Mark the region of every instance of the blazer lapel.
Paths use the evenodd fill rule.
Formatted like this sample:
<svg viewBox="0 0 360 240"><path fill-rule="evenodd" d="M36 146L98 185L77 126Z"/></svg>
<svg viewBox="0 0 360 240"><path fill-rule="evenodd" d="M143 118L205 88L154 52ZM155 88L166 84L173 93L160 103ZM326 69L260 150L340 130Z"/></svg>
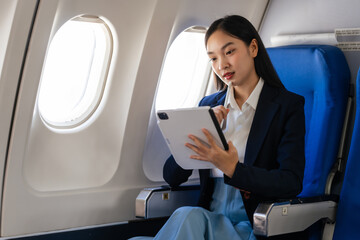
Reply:
<svg viewBox="0 0 360 240"><path fill-rule="evenodd" d="M245 154L245 158L244 160L247 165L253 165L267 133L273 118L279 106L278 104L273 102L273 98L278 94L278 89L271 87L265 83L263 87L262 91L260 95L256 111L248 138Z"/></svg>

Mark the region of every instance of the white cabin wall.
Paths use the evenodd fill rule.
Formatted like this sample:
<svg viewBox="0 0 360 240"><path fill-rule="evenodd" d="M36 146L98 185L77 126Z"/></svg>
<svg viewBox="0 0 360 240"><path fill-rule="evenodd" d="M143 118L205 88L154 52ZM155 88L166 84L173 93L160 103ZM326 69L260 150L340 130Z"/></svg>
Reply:
<svg viewBox="0 0 360 240"><path fill-rule="evenodd" d="M126 221L135 218L135 198L142 188L160 184L148 179L144 173L142 160L152 107L158 81L166 51L177 35L188 27L196 25L208 26L216 19L228 14L240 14L246 17L258 28L268 2L264 0L176 0L131 1L109 0L105 1L91 0L41 0L33 31L18 97L5 179L1 226L1 236L10 236ZM92 14L108 20L114 33L115 51L113 58L114 64L110 67L109 80L101 110L91 124L69 134L53 132L48 129L41 120L37 111L36 98L38 87L41 77L41 71L49 41L59 27L70 18L83 14ZM68 162L73 163L72 168L85 169L90 166L81 166L79 159L75 156L74 151L84 159L97 158L99 165L108 155L119 161L111 178L104 181L100 185L76 186L72 188L56 188L48 190L37 189L29 174L34 163L39 164L39 170L46 171L50 160L57 159L59 163ZM8 48L17 41L9 43L6 50L12 57L17 50L24 54L28 34L36 0L18 0L16 10L25 22L12 25L21 28L14 36L18 39L22 39L24 47ZM60 176L64 169L58 168L52 173L45 173L51 177ZM18 65L8 69L21 70L22 54ZM6 116L11 118L12 107ZM17 85L17 80L14 89L14 99ZM162 172L162 163L157 168ZM9 131L10 121L5 128ZM48 184L49 179L41 180ZM11 78L5 78L7 84Z"/></svg>
<svg viewBox="0 0 360 240"><path fill-rule="evenodd" d="M195 25L208 27L213 21L226 15L230 15L235 14L241 15L245 17L258 29L260 25L263 14L268 2L267 0L258 0L254 1L244 0L224 0L226 1L218 0L209 1L197 0L185 0L181 2L181 5L178 11L176 20L174 24L173 34L170 40L170 43L179 34L187 28Z"/></svg>
<svg viewBox="0 0 360 240"><path fill-rule="evenodd" d="M6 172L2 210L1 229L1 236L9 236L63 229L123 221L134 218L135 212L135 199L141 188L148 184L147 179L137 172L132 171L137 167L132 157L126 158L126 154L121 153L128 114L138 69L151 22L158 1L119 1L115 0L99 1L75 1L48 0L41 1L28 54L19 95ZM52 138L46 138L49 133L41 123L37 114L35 101L43 62L49 38L63 22L72 17L91 12L107 19L116 26L115 49L119 50L114 55L114 65L110 71L109 76L111 80L102 111L107 117L98 118L84 134L83 138L65 138L65 134L52 134ZM26 174L29 169L25 169L32 161L37 162L44 160L28 153L49 151L62 161L68 161L69 151L63 146L69 146L73 143L79 146L84 146L83 141L97 141L98 145L85 145L81 150L85 157L88 152L105 145L113 150L97 155L98 163L109 155L119 160L119 167L114 169L116 176L103 185L79 189L56 191L38 191L27 181ZM165 22L169 20L161 13L158 17ZM59 175L64 169L58 168L54 174ZM172 6L170 2L164 5L163 12L166 7ZM35 136L39 136L40 141L33 141ZM99 138L100 133L105 136L105 140ZM136 187L138 182L142 183L141 187ZM78 164L76 157L72 163ZM65 9L69 4L74 7ZM124 164L129 166L129 170L125 168ZM110 138L114 135L121 137ZM144 111L141 107L137 111ZM133 14L136 10L139 15ZM170 35L164 31L165 36ZM160 4L167 1L159 1ZM165 37L159 34L159 38ZM40 136L40 132L46 133Z"/></svg>
<svg viewBox="0 0 360 240"><path fill-rule="evenodd" d="M15 16L16 5L17 1L8 1L0 1L0 104L1 104L0 108L1 112L7 112L0 115L0 171L2 174L4 167L5 161L7 148L7 144L10 124L11 119L12 109L17 82L11 83L10 84L5 80L3 76L5 73L2 71L5 60L6 55L6 51L9 41L12 24ZM10 85L13 94L5 94L7 89L6 85ZM3 102L10 103L5 105L1 103L5 103Z"/></svg>
<svg viewBox="0 0 360 240"><path fill-rule="evenodd" d="M28 38L29 31L31 27L33 16L36 9L37 0L1 0L0 3L0 113L0 191L2 194L3 179L8 143L11 126L12 115L15 104L16 93L20 76L21 68ZM0 197L0 206L3 200Z"/></svg>
<svg viewBox="0 0 360 240"><path fill-rule="evenodd" d="M360 15L358 14L360 6L360 1L354 0L346 0L342 1L336 0L304 0L300 1L296 0L271 0L261 28L260 33L266 47L271 47L270 38L273 36L284 34L303 33L321 33L332 32L336 28L345 28L359 27L360 23Z"/></svg>
<svg viewBox="0 0 360 240"><path fill-rule="evenodd" d="M271 0L260 30L260 34L266 47L271 47L271 37L281 35L296 34L329 33L333 33L336 28L360 28L360 16L359 12L360 6L360 1L356 0L346 0L342 1L336 0ZM345 55L348 61L352 77L352 83L354 83L360 63L359 52L345 52Z"/></svg>
<svg viewBox="0 0 360 240"><path fill-rule="evenodd" d="M0 4L0 73L3 66L3 64L5 56L6 49L8 44L8 40L10 33L10 31L15 12L16 6L16 1L1 1Z"/></svg>

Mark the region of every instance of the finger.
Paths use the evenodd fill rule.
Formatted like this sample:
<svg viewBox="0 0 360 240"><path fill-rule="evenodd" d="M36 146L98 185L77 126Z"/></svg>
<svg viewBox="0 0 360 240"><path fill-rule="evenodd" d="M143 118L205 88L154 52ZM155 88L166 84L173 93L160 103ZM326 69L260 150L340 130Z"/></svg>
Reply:
<svg viewBox="0 0 360 240"><path fill-rule="evenodd" d="M232 141L228 141L228 149L231 150L235 148L236 149L233 144Z"/></svg>
<svg viewBox="0 0 360 240"><path fill-rule="evenodd" d="M184 145L193 151L197 154L200 155L205 155L208 149L207 147L206 147L198 141L196 140L195 140L194 144L187 143Z"/></svg>
<svg viewBox="0 0 360 240"><path fill-rule="evenodd" d="M187 147L196 153L199 154L199 148L198 147L194 145L189 143L185 143L186 148Z"/></svg>
<svg viewBox="0 0 360 240"><path fill-rule="evenodd" d="M228 141L228 145L230 149L231 148L236 149L233 143L231 142L233 141Z"/></svg>
<svg viewBox="0 0 360 240"><path fill-rule="evenodd" d="M221 122L223 118L221 112L216 110L217 111L214 111L216 118L219 123Z"/></svg>
<svg viewBox="0 0 360 240"><path fill-rule="evenodd" d="M228 114L230 110L229 108L224 108L224 113L223 111L224 119L226 119Z"/></svg>
<svg viewBox="0 0 360 240"><path fill-rule="evenodd" d="M210 161L206 158L198 155L191 155L190 158L193 159L203 161Z"/></svg>
<svg viewBox="0 0 360 240"><path fill-rule="evenodd" d="M231 153L232 151L235 155L239 155L238 154L236 147L233 145L232 141L229 141L228 144L229 148L228 152Z"/></svg>
<svg viewBox="0 0 360 240"><path fill-rule="evenodd" d="M203 151L207 151L205 150L209 149L208 146L205 145L202 140L201 140L197 137L193 135L189 135L189 138L192 140L199 150Z"/></svg>
<svg viewBox="0 0 360 240"><path fill-rule="evenodd" d="M229 113L230 109L231 108L226 108L226 115Z"/></svg>
<svg viewBox="0 0 360 240"><path fill-rule="evenodd" d="M222 105L219 109L221 114L221 116L223 119L227 119L226 118L228 112L227 109L223 106Z"/></svg>
<svg viewBox="0 0 360 240"><path fill-rule="evenodd" d="M212 147L218 146L217 145L213 137L209 131L205 128L202 129L202 130L208 141L211 146Z"/></svg>
<svg viewBox="0 0 360 240"><path fill-rule="evenodd" d="M216 116L218 120L219 121L220 121L226 117L227 113L227 111L225 107L221 105L214 107L213 110L214 111Z"/></svg>
<svg viewBox="0 0 360 240"><path fill-rule="evenodd" d="M197 147L189 143L187 143L184 145L194 151L194 152L199 155L190 155L190 158L193 159L205 161L209 161L209 159L205 157L204 153L200 151L201 150Z"/></svg>

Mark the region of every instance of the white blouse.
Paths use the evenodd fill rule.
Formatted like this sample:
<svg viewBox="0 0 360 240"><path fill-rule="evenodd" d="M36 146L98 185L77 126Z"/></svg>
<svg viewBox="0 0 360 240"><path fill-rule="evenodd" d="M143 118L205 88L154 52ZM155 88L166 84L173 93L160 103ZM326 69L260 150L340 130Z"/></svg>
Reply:
<svg viewBox="0 0 360 240"><path fill-rule="evenodd" d="M226 119L226 127L223 131L227 141L232 141L238 152L239 162L243 163L244 161L245 151L248 137L252 123L254 117L260 94L262 90L264 84L264 80L260 78L256 86L248 98L245 102L240 108L236 102L234 96L234 90L231 85L228 89L226 98L228 101L224 103L225 107L230 109ZM217 168L211 170L211 177L223 177L223 173Z"/></svg>

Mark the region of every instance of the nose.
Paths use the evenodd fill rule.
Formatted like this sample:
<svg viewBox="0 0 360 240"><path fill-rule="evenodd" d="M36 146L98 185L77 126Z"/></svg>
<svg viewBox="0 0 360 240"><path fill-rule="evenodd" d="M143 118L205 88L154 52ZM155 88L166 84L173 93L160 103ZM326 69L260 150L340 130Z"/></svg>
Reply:
<svg viewBox="0 0 360 240"><path fill-rule="evenodd" d="M218 70L223 70L229 67L229 65L226 59L227 58L219 58L218 65Z"/></svg>

